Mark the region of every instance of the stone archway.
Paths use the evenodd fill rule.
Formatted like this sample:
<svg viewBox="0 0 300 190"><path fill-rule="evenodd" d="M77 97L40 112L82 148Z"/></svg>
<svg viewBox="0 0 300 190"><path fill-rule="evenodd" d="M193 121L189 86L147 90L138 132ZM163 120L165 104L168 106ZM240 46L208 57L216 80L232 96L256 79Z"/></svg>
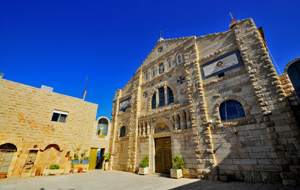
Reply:
<svg viewBox="0 0 300 190"><path fill-rule="evenodd" d="M161 117L156 119L156 121L152 123L150 139L150 159L150 172L153 173L157 172L168 173L169 169L172 165L171 161L172 157L172 152L174 144L172 136L173 136L173 131L174 127L170 120L169 120L165 118ZM169 165L169 166L165 167L163 171L158 171L156 170L157 166L157 160L155 159L158 159L156 148L158 143L162 143L162 145L166 146L167 151L166 153L166 150L161 150L164 151L169 157L167 161ZM160 160L163 162L166 160ZM161 153L164 154L163 152Z"/></svg>
<svg viewBox="0 0 300 190"><path fill-rule="evenodd" d="M4 173L8 174L9 172L9 171L13 157L15 152L17 152L17 147L13 144L9 143L5 143L5 144L0 145L0 173Z"/></svg>

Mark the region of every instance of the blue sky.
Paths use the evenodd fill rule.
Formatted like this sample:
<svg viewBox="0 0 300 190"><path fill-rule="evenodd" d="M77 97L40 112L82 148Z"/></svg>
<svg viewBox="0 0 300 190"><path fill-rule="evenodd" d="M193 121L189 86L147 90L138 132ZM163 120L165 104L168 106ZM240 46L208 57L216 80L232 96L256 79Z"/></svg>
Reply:
<svg viewBox="0 0 300 190"><path fill-rule="evenodd" d="M159 1L153 0L133 1L67 0L60 1L50 0L0 0L0 72L4 73L4 79L10 80L39 88L43 84L54 88L54 92L80 98L82 97L86 75L88 79L88 89L86 100L98 104L98 110L97 117L104 116L110 118L113 98L116 90L124 87L159 39L159 30L163 31L162 35L165 39L192 36L199 36L228 30L230 21L229 11L237 19L253 18L258 27L263 26L267 44L275 60L282 72L288 62L300 56L300 19L300 0L280 1L259 0L245 1L202 1L196 0L174 1Z"/></svg>

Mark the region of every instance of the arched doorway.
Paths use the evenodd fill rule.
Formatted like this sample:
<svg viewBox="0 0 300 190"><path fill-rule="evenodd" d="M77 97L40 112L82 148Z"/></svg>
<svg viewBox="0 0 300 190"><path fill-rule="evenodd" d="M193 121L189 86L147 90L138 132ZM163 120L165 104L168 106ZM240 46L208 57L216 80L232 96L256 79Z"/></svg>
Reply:
<svg viewBox="0 0 300 190"><path fill-rule="evenodd" d="M164 124L159 124L156 128L154 132L155 144L155 172L158 173L170 173L170 169L172 168L172 155L171 142L170 131L169 127L166 124L162 123Z"/></svg>
<svg viewBox="0 0 300 190"><path fill-rule="evenodd" d="M14 144L8 143L4 144L3 143L0 147L0 173L8 173L9 167L13 157L14 152L18 151L17 150L17 148Z"/></svg>

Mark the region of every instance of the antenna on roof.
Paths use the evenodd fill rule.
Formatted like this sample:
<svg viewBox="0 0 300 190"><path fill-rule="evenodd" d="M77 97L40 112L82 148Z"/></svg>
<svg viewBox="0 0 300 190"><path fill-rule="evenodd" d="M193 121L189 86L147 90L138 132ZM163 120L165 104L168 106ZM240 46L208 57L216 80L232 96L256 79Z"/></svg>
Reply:
<svg viewBox="0 0 300 190"><path fill-rule="evenodd" d="M87 87L88 76L86 76L86 79L84 89L82 100L83 99L84 101L86 96L87 90L88 85Z"/></svg>

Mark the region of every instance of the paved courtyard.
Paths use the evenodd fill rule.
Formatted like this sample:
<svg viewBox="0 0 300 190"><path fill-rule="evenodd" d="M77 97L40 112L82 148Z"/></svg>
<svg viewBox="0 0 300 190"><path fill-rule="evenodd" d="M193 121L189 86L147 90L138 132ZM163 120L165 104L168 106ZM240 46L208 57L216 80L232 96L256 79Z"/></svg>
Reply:
<svg viewBox="0 0 300 190"><path fill-rule="evenodd" d="M161 190L166 189L183 189L198 190L212 189L214 190L219 189L221 190L234 189L247 190L245 189L254 190L258 189L260 190L293 189L300 189L300 187L287 187L280 184L249 183L243 182L230 182L226 183L218 181L214 181L193 179L174 179L157 175L151 175L143 176L131 173L116 171L93 170L87 173L56 176L23 178L16 178L0 179L0 190L22 190L84 190L109 189L113 190L132 189L142 190L147 189Z"/></svg>

